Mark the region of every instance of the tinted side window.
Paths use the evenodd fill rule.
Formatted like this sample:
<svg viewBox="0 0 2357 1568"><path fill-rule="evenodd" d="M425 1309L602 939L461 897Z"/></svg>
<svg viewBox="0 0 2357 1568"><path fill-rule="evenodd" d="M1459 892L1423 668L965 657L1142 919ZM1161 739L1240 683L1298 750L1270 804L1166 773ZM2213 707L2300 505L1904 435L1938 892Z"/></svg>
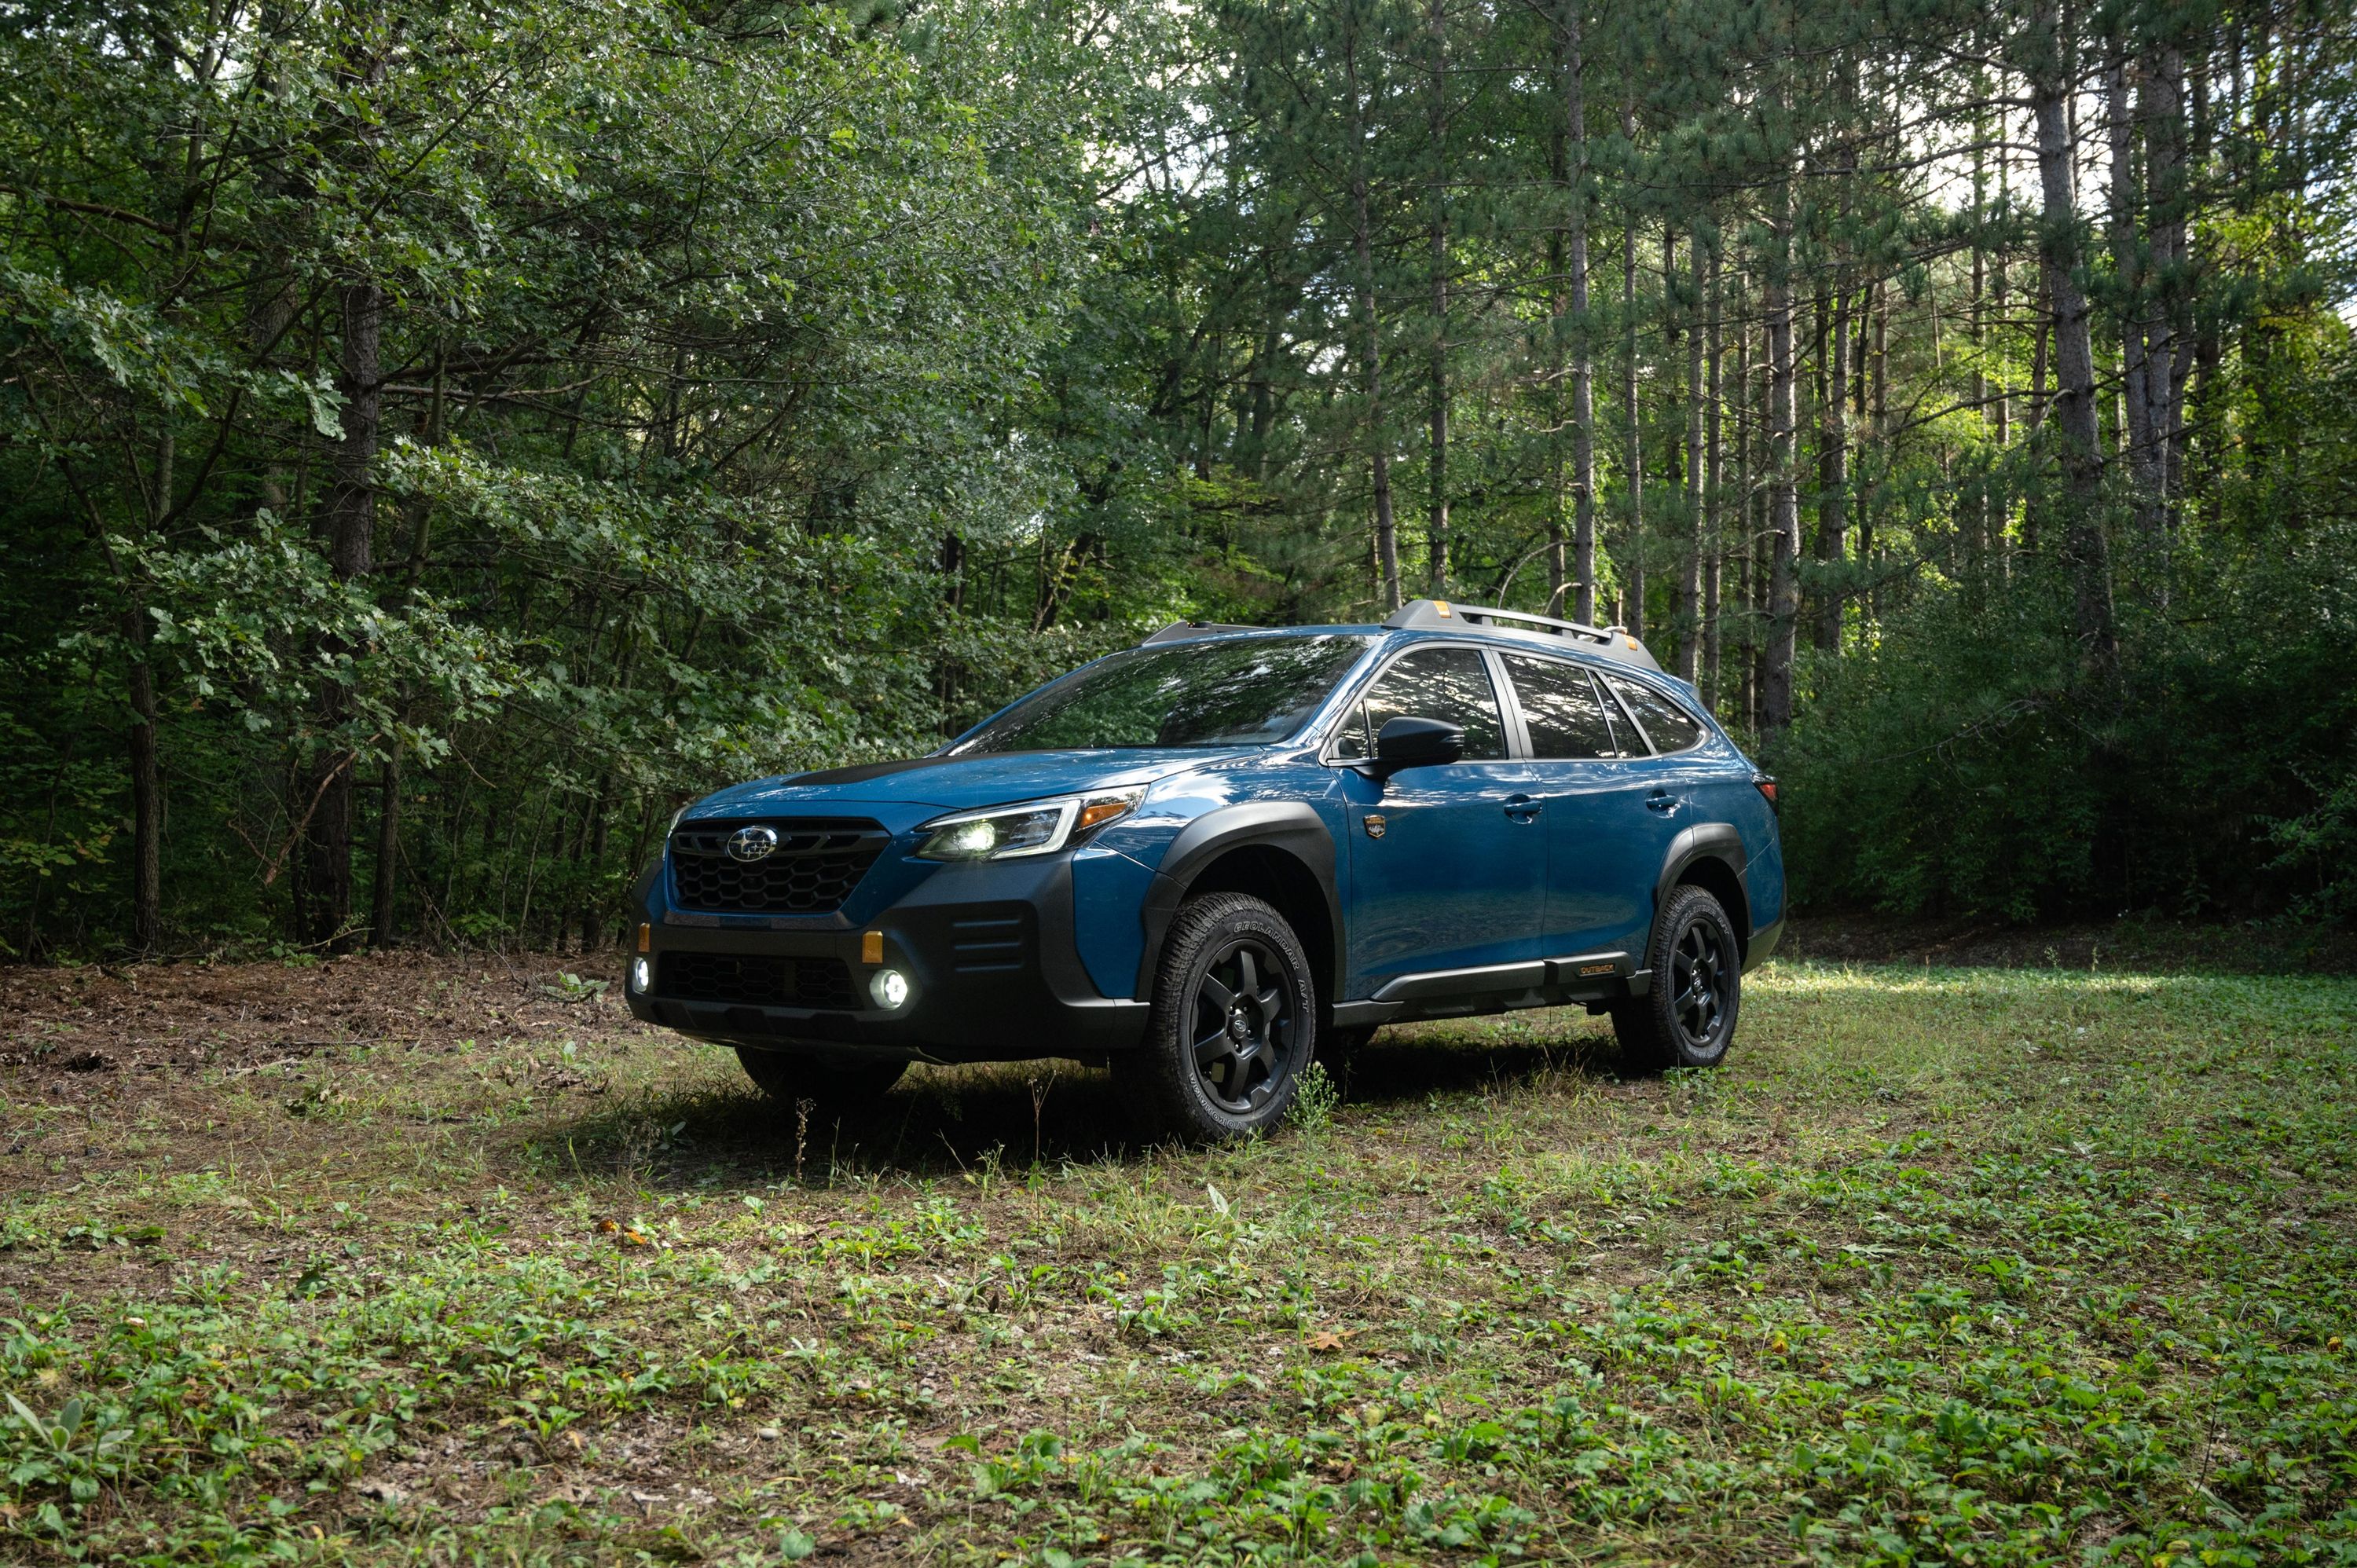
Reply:
<svg viewBox="0 0 2357 1568"><path fill-rule="evenodd" d="M1705 732L1699 721L1667 698L1641 684L1608 676L1611 688L1641 725L1658 753L1682 752L1701 743Z"/></svg>
<svg viewBox="0 0 2357 1568"><path fill-rule="evenodd" d="M1523 713L1534 758L1549 759L1612 757L1620 755L1607 715L1586 671L1575 665L1511 655L1505 660Z"/></svg>
<svg viewBox="0 0 2357 1568"><path fill-rule="evenodd" d="M1411 652L1392 665L1371 688L1364 702L1368 735L1379 737L1382 726L1393 717L1408 716L1437 719L1461 725L1465 734L1463 757L1468 760L1498 759L1506 756L1497 697L1480 650L1464 647L1433 647Z"/></svg>

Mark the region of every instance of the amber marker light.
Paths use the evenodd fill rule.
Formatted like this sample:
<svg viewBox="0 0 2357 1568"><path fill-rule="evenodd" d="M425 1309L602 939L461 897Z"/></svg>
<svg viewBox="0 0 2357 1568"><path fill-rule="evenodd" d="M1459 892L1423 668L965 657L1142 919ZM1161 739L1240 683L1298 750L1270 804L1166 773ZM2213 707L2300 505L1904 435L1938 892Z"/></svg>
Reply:
<svg viewBox="0 0 2357 1568"><path fill-rule="evenodd" d="M1125 796L1087 801L1082 808L1076 824L1076 832L1085 832L1128 812L1134 807L1135 801Z"/></svg>
<svg viewBox="0 0 2357 1568"><path fill-rule="evenodd" d="M884 957L883 944L885 939L881 930L869 930L863 933L861 940L861 961L865 964L881 964Z"/></svg>

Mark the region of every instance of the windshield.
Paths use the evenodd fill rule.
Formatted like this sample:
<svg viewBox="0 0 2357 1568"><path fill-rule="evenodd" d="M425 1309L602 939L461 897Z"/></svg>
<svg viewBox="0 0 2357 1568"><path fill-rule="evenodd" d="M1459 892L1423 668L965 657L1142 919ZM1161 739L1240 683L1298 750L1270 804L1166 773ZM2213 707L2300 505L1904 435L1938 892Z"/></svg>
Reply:
<svg viewBox="0 0 2357 1568"><path fill-rule="evenodd" d="M1135 649L1110 656L1039 691L950 748L948 755L1071 748L1211 746L1269 744L1283 740L1297 730L1367 648L1370 639L1353 634L1217 639Z"/></svg>

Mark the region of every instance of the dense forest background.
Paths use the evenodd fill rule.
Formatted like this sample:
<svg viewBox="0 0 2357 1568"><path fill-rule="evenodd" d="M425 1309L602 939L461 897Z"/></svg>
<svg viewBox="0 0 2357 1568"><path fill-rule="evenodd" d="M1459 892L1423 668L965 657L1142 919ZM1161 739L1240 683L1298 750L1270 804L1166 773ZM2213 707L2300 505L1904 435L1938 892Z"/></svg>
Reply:
<svg viewBox="0 0 2357 1568"><path fill-rule="evenodd" d="M65 0L7 6L0 70L0 956L502 941L598 946L673 807L735 778L928 748L1031 682L1179 616L1263 623L1371 618L1419 592L1626 623L1786 780L1788 850L1805 904L2031 917L2090 911L2344 922L2357 915L2357 286L2351 12L2316 0L1254 0L875 4L555 0Z"/></svg>

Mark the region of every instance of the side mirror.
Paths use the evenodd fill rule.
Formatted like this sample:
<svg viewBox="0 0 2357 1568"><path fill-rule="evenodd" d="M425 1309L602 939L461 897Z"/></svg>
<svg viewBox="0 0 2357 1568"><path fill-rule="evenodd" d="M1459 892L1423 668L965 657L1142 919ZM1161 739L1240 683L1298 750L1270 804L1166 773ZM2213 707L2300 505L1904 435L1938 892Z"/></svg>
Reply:
<svg viewBox="0 0 2357 1568"><path fill-rule="evenodd" d="M1456 763L1463 754L1464 734L1461 726L1440 720L1401 715L1386 721L1377 736L1374 759L1369 771L1379 779L1406 768Z"/></svg>

